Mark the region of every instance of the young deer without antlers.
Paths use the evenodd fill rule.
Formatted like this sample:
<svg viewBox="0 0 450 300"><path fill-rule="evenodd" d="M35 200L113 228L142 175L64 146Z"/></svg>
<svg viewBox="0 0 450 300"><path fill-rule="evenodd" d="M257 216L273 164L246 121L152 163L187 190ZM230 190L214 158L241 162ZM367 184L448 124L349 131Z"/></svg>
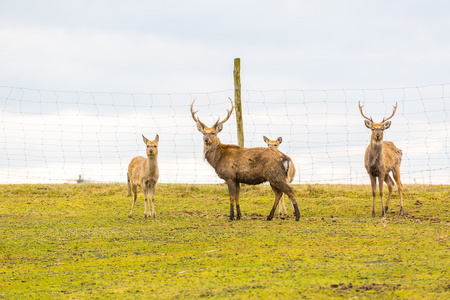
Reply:
<svg viewBox="0 0 450 300"><path fill-rule="evenodd" d="M196 112L193 111L194 100L191 105L191 113L199 131L203 134L204 150L204 157L215 170L217 175L227 183L230 197L230 212L229 219L234 221L234 203L236 203L236 218L238 221L241 217L239 198L240 183L244 183L254 185L269 181L275 196L275 201L267 220L272 219L281 196L285 193L289 198L294 208L294 213L296 221L300 219L300 214L293 189L289 184L287 179L293 164L292 160L287 156L280 152L267 148L244 148L234 145L221 144L217 134L223 130L223 125L230 117L234 108L232 100L230 100L232 107L228 112L227 117L221 122L220 117L212 127L208 127L195 116Z"/></svg>
<svg viewBox="0 0 450 300"><path fill-rule="evenodd" d="M279 151L278 147L282 142L282 137L278 137L276 140L272 140L268 138L265 136L263 136L263 141L267 144L268 148L271 148ZM279 205L279 215L282 216L282 211L284 212L284 216L287 216L287 211L286 206L284 200L284 195L283 195L280 200ZM292 182L295 175L295 168L293 164L289 170L288 177L287 179L290 184Z"/></svg>
<svg viewBox="0 0 450 300"><path fill-rule="evenodd" d="M144 206L144 218L151 217L156 218L156 214L154 206L154 200L155 188L159 177L158 160L157 162L159 135L156 135L155 140L151 141L142 136L145 144L146 144L146 150L147 158L141 156L135 157L132 159L128 167L127 181L128 187L128 195L130 196L133 190L133 200L130 214L129 215L130 219L133 215L133 211L137 197L137 186L142 187L145 201ZM148 194L149 190L150 191L151 205L151 212L149 207Z"/></svg>
<svg viewBox="0 0 450 300"><path fill-rule="evenodd" d="M372 119L365 116L362 111L362 107L359 102L358 104L361 115L365 118L364 122L366 127L372 130L370 145L366 149L364 161L365 161L365 167L369 175L372 187L373 203L372 217L376 216L375 215L376 187L377 177L379 184L379 192L381 200L382 212L383 218L388 210L390 200L394 184L394 182L388 173L392 171L394 179L397 184L400 200L400 208L399 215L403 215L403 190L400 175L400 167L402 156L402 150L395 147L394 143L389 141L383 142L383 132L391 126L391 121L387 121L394 116L397 108L397 102L394 108L392 115L386 119L384 117L381 123L374 123ZM389 191L385 207L383 201L383 181L387 183Z"/></svg>

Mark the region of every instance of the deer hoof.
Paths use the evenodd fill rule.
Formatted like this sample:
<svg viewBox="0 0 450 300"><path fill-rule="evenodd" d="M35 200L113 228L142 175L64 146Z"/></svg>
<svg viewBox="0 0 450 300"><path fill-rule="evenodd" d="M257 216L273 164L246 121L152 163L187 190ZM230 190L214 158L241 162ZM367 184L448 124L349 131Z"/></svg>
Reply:
<svg viewBox="0 0 450 300"><path fill-rule="evenodd" d="M388 210L388 206L385 206L385 212L389 211Z"/></svg>
<svg viewBox="0 0 450 300"><path fill-rule="evenodd" d="M269 215L266 219L267 221L271 221L272 219L271 215L270 217Z"/></svg>
<svg viewBox="0 0 450 300"><path fill-rule="evenodd" d="M402 216L404 213L403 207L401 207L399 212L399 216Z"/></svg>
<svg viewBox="0 0 450 300"><path fill-rule="evenodd" d="M131 213L128 217L128 218L132 218L133 217Z"/></svg>

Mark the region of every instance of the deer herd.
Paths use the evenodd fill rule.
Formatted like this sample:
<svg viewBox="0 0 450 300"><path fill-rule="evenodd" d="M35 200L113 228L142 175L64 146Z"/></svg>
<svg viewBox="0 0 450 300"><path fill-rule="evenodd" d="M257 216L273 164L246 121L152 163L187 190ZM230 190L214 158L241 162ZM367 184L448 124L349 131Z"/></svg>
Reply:
<svg viewBox="0 0 450 300"><path fill-rule="evenodd" d="M194 111L195 98L190 107L191 115L199 132L203 135L204 158L215 171L218 177L224 180L228 187L230 206L229 220L240 220L242 216L239 200L240 184L258 185L265 182L269 183L275 196L273 206L266 220L272 220L278 205L280 218L287 218L287 211L283 195L286 194L291 204L296 222L300 217L300 213L293 188L290 184L295 176L295 167L291 158L277 149L282 142L282 137L272 140L263 135L263 139L267 147L246 148L235 145L221 143L218 134L223 130L223 125L230 117L234 108L233 101L229 98L231 106L223 120L218 119L211 127L206 126L196 115L198 111ZM370 179L373 200L372 217L375 217L376 193L378 178L379 194L381 201L381 216L385 217L388 210L394 184L394 180L397 185L400 201L400 208L399 215L403 215L403 189L400 177L400 166L403 152L395 146L393 142L383 140L383 132L391 126L391 119L394 115L397 108L396 104L391 115L380 123L376 123L365 115L362 110L363 106L358 103L359 110L364 119L364 125L372 131L370 142L365 152L364 163ZM144 196L144 218L151 217L156 218L154 203L155 190L159 177L158 160L157 162L159 137L157 134L154 140L149 140L142 135L145 144L147 157L138 156L133 158L128 167L127 179L129 196L133 193L132 209L128 217L133 218L133 211L137 197L138 187L142 189ZM388 185L388 194L385 204L383 200L383 181ZM150 191L151 209L148 195ZM394 179L389 176L391 171Z"/></svg>

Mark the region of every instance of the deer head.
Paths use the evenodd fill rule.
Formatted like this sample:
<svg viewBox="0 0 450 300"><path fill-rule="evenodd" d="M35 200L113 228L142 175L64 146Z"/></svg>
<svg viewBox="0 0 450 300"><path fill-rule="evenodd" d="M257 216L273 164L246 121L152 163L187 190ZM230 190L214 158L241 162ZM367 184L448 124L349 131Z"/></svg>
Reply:
<svg viewBox="0 0 450 300"><path fill-rule="evenodd" d="M383 140L383 132L391 126L391 121L387 121L393 117L396 111L397 107L397 102L394 107L393 112L390 117L389 116L386 120L384 117L381 123L374 123L373 119L368 117L364 115L362 111L362 107L359 102L358 104L361 115L365 118L364 123L366 127L372 130L371 140L377 142L382 142Z"/></svg>
<svg viewBox="0 0 450 300"><path fill-rule="evenodd" d="M278 149L278 147L282 142L282 137L279 137L275 140L271 140L265 136L263 136L264 143L265 142L268 146L269 148L273 148Z"/></svg>
<svg viewBox="0 0 450 300"><path fill-rule="evenodd" d="M205 146L209 146L214 145L221 143L218 137L218 133L222 131L223 125L230 117L234 108L233 101L229 98L231 105L231 109L227 111L227 115L224 120L220 121L220 116L215 124L211 127L207 127L204 123L201 122L199 118L194 115L199 111L194 112L193 107L195 100L195 98L191 105L191 111L192 117L196 123L198 129L203 135L203 139Z"/></svg>
<svg viewBox="0 0 450 300"><path fill-rule="evenodd" d="M147 139L146 137L142 135L144 143L146 144L146 153L148 157L158 156L157 155L158 153L158 149L159 135L156 135L155 140L152 141Z"/></svg>

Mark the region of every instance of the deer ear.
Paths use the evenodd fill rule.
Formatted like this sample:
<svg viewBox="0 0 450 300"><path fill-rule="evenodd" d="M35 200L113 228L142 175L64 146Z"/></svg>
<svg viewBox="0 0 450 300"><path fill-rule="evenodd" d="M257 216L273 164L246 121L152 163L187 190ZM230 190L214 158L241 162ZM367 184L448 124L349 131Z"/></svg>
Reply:
<svg viewBox="0 0 450 300"><path fill-rule="evenodd" d="M391 125L391 121L387 121L383 123L383 128L384 130L388 129Z"/></svg>
<svg viewBox="0 0 450 300"><path fill-rule="evenodd" d="M159 135L157 134L155 138L155 141L158 142L159 142Z"/></svg>
<svg viewBox="0 0 450 300"><path fill-rule="evenodd" d="M146 137L142 135L144 143L147 144L148 140L149 141Z"/></svg>
<svg viewBox="0 0 450 300"><path fill-rule="evenodd" d="M218 123L220 124L217 124L214 128L218 133L222 131L223 127L223 123Z"/></svg>
<svg viewBox="0 0 450 300"><path fill-rule="evenodd" d="M196 123L198 131L202 133L203 133L204 129L203 125L199 122Z"/></svg>
<svg viewBox="0 0 450 300"><path fill-rule="evenodd" d="M269 140L266 136L263 136L263 139L266 144L270 141Z"/></svg>
<svg viewBox="0 0 450 300"><path fill-rule="evenodd" d="M278 137L277 140L278 144L281 144L282 142L282 137Z"/></svg>
<svg viewBox="0 0 450 300"><path fill-rule="evenodd" d="M373 123L369 120L364 120L364 123L367 128L372 129L372 125Z"/></svg>

